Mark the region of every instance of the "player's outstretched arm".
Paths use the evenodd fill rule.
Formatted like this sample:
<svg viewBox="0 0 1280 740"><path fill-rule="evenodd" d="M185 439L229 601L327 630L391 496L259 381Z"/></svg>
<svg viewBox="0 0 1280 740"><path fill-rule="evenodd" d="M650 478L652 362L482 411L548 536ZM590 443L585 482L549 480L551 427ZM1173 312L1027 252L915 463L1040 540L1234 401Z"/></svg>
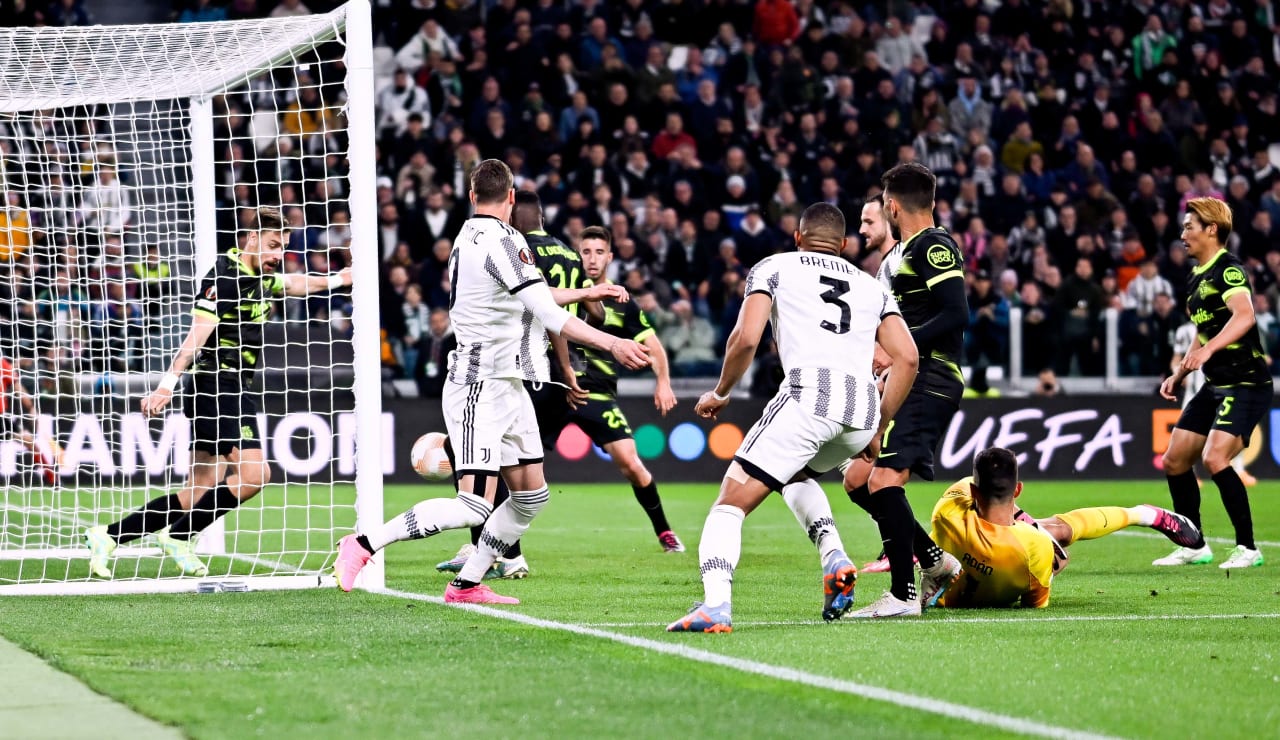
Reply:
<svg viewBox="0 0 1280 740"><path fill-rule="evenodd" d="M670 378L668 357L662 344L657 335L653 334L643 340L643 344L649 350L650 364L657 378L657 383L654 395L655 408L664 416L678 404L672 388Z"/></svg>
<svg viewBox="0 0 1280 740"><path fill-rule="evenodd" d="M748 295L742 306L737 322L727 341L721 375L716 388L704 394L695 407L695 412L705 418L715 418L719 411L728 405L730 393L750 366L772 309L772 296L764 291Z"/></svg>
<svg viewBox="0 0 1280 740"><path fill-rule="evenodd" d="M574 342L608 352L619 362L629 369L640 369L649 365L648 353L645 347L631 340L623 340L589 326L557 305L547 285L543 282L537 281L522 288L515 294L525 307L535 315L547 330Z"/></svg>
<svg viewBox="0 0 1280 740"><path fill-rule="evenodd" d="M888 375L881 398L881 408L879 428L868 447L863 453L864 457L874 460L878 453L881 438L908 395L917 375L919 360L917 347L907 326L899 314L890 314L882 320L877 331L877 341L889 356L893 370Z"/></svg>
<svg viewBox="0 0 1280 740"><path fill-rule="evenodd" d="M351 268L345 268L338 272L330 274L286 274L282 275L286 295L293 296L304 296L317 292L345 287L352 285L352 275Z"/></svg>
<svg viewBox="0 0 1280 740"><path fill-rule="evenodd" d="M216 315L197 310L193 315L192 324L177 353L172 361L168 371L157 388L142 401L141 408L144 415L149 417L159 414L169 402L173 391L183 374L191 365L196 354L215 330L219 320Z"/></svg>
<svg viewBox="0 0 1280 740"><path fill-rule="evenodd" d="M599 284L581 288L550 288L552 295L557 305L562 307L581 302L594 303L606 300L613 300L620 303L627 303L630 299L629 293L624 286L611 284Z"/></svg>

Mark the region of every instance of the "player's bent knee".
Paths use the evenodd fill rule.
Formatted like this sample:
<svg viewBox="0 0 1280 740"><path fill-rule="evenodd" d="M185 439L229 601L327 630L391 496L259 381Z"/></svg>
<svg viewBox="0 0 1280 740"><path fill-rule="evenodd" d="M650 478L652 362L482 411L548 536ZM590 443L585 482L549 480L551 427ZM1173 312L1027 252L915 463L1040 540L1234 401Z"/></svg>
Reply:
<svg viewBox="0 0 1280 740"><path fill-rule="evenodd" d="M1215 475L1230 466L1233 455L1228 455L1218 451L1206 451L1202 459L1205 467L1211 475Z"/></svg>
<svg viewBox="0 0 1280 740"><path fill-rule="evenodd" d="M649 480L651 477L648 471L637 455L628 459L621 461L618 466L622 473L632 484L641 485L643 481Z"/></svg>
<svg viewBox="0 0 1280 740"><path fill-rule="evenodd" d="M526 517L532 518L549 502L549 490L545 485L539 489L531 491L525 490L517 491L513 489L510 493L509 503L513 510Z"/></svg>
<svg viewBox="0 0 1280 740"><path fill-rule="evenodd" d="M1162 456L1162 468L1167 475L1181 475L1191 470L1196 460L1196 456L1193 450L1191 455L1186 451L1182 450L1175 446L1171 446Z"/></svg>
<svg viewBox="0 0 1280 740"><path fill-rule="evenodd" d="M265 461L250 463L241 463L237 471L241 490L240 498L243 499L258 492L270 482L271 476L270 466Z"/></svg>
<svg viewBox="0 0 1280 740"><path fill-rule="evenodd" d="M457 513L460 518L458 522L458 528L465 528L482 526L488 519L493 509L491 504L484 498L460 491L455 498L464 505L457 508Z"/></svg>

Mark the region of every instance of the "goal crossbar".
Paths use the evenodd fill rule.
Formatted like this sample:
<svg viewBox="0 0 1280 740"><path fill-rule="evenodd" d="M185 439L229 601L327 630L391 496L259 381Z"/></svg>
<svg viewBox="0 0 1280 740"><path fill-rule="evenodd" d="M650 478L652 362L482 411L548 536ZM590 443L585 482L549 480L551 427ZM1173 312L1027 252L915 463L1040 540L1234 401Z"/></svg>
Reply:
<svg viewBox="0 0 1280 740"><path fill-rule="evenodd" d="M295 48L308 43L320 43L338 38L347 26L346 4L328 13L282 19L243 20L209 23L74 27L34 33L29 29L0 29L0 109L0 114L71 106L215 96L289 60ZM175 33L181 33L186 42L179 54L155 55L155 49L171 49ZM236 60L236 69L230 73L202 62L212 58Z"/></svg>

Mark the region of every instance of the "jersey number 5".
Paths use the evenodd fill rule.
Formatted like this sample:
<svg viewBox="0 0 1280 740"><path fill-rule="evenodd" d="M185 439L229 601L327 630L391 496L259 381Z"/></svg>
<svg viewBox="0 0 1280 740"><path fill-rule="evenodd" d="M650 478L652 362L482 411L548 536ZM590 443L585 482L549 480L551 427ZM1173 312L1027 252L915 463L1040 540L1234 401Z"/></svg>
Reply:
<svg viewBox="0 0 1280 740"><path fill-rule="evenodd" d="M840 309L840 319L838 325L827 320L820 321L821 328L839 335L847 333L850 329L851 315L851 307L841 298L851 289L848 281L822 275L819 280L822 284L830 286L830 289L821 294L821 298L824 302L835 305Z"/></svg>

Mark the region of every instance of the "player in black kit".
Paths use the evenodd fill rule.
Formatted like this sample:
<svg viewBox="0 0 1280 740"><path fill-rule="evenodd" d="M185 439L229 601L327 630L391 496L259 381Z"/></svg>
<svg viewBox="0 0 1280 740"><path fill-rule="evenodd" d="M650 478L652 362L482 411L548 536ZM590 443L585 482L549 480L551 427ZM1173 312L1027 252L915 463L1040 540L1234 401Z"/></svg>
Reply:
<svg viewBox="0 0 1280 740"><path fill-rule="evenodd" d="M274 299L283 294L298 296L351 285L350 268L334 274L288 274L278 273L289 232L278 208L260 207L241 247L224 251L199 285L195 298L190 329L160 385L140 404L143 414L150 417L161 414L181 382L185 399L184 411L192 423L191 471L181 491L160 496L112 525L87 528L84 532L93 575L111 578L110 562L116 546L155 532L161 548L186 575L204 576L208 568L194 553L194 537L219 518L257 494L270 479L270 471L257 431L257 407L251 385L262 353L263 327Z"/></svg>
<svg viewBox="0 0 1280 740"><path fill-rule="evenodd" d="M893 235L901 240L902 258L889 283L919 352L919 369L910 394L883 435L877 459L872 464L856 458L846 471L845 486L851 500L869 512L879 527L891 575L891 590L872 605L851 613L851 617L919 616L922 606L932 606L959 572L959 562L939 549L915 519L903 489L913 472L926 480L934 480L933 453L958 406L964 388L960 360L968 311L961 251L947 231L932 222L937 178L924 166L914 162L893 167L882 176L883 202L881 211ZM921 594L916 591L913 554L919 559L923 576Z"/></svg>
<svg viewBox="0 0 1280 740"><path fill-rule="evenodd" d="M1179 370L1162 384L1160 394L1170 401L1187 374L1202 369L1206 382L1182 411L1162 460L1175 511L1200 526L1200 491L1192 466L1199 458L1211 474L1236 533L1237 546L1220 567L1226 569L1259 566L1265 561L1255 542L1247 490L1230 462L1247 445L1251 433L1270 408L1274 390L1255 318L1248 275L1240 261L1225 248L1232 226L1232 212L1223 201L1208 197L1189 200L1181 236L1190 256L1198 262L1189 279L1187 309L1197 331L1197 341L1185 357ZM1170 555L1153 561L1153 565L1166 566L1210 563L1214 555L1203 538L1197 547L1180 547Z"/></svg>

